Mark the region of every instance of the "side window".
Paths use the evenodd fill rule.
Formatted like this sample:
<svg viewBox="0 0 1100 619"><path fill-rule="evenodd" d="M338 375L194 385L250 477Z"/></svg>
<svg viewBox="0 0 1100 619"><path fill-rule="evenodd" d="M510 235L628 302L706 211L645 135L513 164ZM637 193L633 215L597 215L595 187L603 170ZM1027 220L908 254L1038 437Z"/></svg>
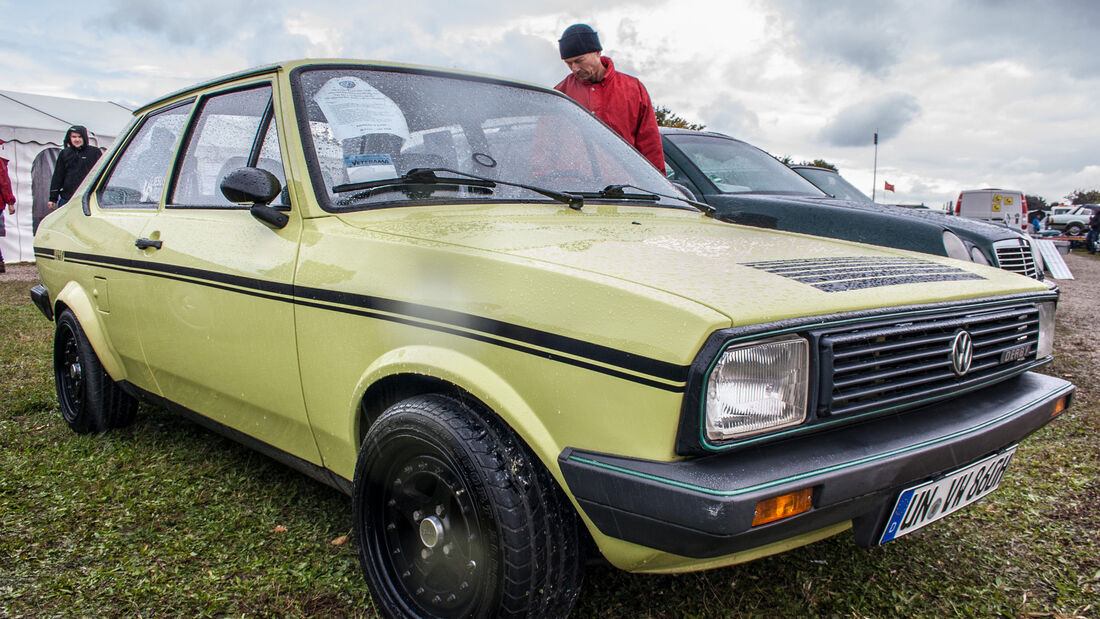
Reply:
<svg viewBox="0 0 1100 619"><path fill-rule="evenodd" d="M272 172L283 183L285 182L274 122L263 122L268 118L271 99L271 87L265 86L213 96L203 100L201 111L196 119L179 167L179 171L169 205L174 207L187 206L194 207L241 208L221 195L220 182L229 173L254 161L254 165ZM253 153L258 133L263 129L267 129L255 159ZM274 203L278 205L284 196L279 196Z"/></svg>
<svg viewBox="0 0 1100 619"><path fill-rule="evenodd" d="M275 120L272 118L264 137L259 155L254 167L260 168L272 173L283 187L283 191L271 202L271 206L291 206L287 193L285 175L283 168Z"/></svg>
<svg viewBox="0 0 1100 619"><path fill-rule="evenodd" d="M181 105L148 116L126 147L111 171L97 191L98 204L103 207L155 207L160 201L178 138L186 122L191 105Z"/></svg>

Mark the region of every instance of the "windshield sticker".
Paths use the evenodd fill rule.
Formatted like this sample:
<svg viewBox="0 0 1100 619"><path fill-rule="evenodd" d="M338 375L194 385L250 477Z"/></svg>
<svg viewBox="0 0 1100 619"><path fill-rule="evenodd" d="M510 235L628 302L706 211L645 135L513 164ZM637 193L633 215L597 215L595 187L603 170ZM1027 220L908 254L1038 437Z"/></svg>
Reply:
<svg viewBox="0 0 1100 619"><path fill-rule="evenodd" d="M399 106L386 95L359 78L349 76L330 79L313 98L324 114L336 139L340 141L369 134L393 134L407 141L410 137L407 122Z"/></svg>
<svg viewBox="0 0 1100 619"><path fill-rule="evenodd" d="M396 168L390 155L385 153L376 153L374 154L361 154L347 155L343 157L345 167L347 171L349 182L361 182L392 178L397 177Z"/></svg>

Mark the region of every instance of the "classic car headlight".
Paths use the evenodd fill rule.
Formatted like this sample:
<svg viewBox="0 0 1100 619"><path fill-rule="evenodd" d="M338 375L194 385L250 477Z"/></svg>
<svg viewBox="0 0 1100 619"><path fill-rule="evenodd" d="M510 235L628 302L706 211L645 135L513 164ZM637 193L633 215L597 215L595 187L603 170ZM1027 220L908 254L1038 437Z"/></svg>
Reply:
<svg viewBox="0 0 1100 619"><path fill-rule="evenodd" d="M971 257L964 242L955 234L946 230L942 234L943 242L946 253L950 257L966 261L970 261Z"/></svg>
<svg viewBox="0 0 1100 619"><path fill-rule="evenodd" d="M809 344L800 337L792 336L726 348L712 369L708 378L706 396L706 433L709 441L727 440L796 425L805 420L808 389Z"/></svg>
<svg viewBox="0 0 1100 619"><path fill-rule="evenodd" d="M990 265L989 261L979 247L975 246L970 249L970 256L973 262L984 265Z"/></svg>
<svg viewBox="0 0 1100 619"><path fill-rule="evenodd" d="M1037 349L1037 358L1042 359L1053 354L1054 344L1055 310L1056 306L1054 302L1043 302L1039 304L1040 313L1038 342Z"/></svg>

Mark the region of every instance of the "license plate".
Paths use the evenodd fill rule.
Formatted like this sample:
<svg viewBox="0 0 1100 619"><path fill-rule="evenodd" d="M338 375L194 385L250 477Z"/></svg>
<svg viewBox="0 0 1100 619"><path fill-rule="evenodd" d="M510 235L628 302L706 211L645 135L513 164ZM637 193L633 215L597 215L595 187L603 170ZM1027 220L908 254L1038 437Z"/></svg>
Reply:
<svg viewBox="0 0 1100 619"><path fill-rule="evenodd" d="M1006 450L948 474L938 479L909 488L901 492L879 543L884 543L915 531L960 509L979 500L997 488L1016 449L1015 444Z"/></svg>

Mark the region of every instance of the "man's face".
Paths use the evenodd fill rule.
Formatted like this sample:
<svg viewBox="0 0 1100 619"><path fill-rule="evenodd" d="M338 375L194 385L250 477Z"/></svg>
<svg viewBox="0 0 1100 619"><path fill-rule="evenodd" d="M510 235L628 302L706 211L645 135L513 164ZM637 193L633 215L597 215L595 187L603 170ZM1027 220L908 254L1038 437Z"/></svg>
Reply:
<svg viewBox="0 0 1100 619"><path fill-rule="evenodd" d="M605 69L601 61L599 52L592 52L564 59L563 60L573 75L578 79L594 83L602 79Z"/></svg>
<svg viewBox="0 0 1100 619"><path fill-rule="evenodd" d="M84 140L82 136L77 132L70 132L69 137L69 141L74 147L79 148L84 145Z"/></svg>

